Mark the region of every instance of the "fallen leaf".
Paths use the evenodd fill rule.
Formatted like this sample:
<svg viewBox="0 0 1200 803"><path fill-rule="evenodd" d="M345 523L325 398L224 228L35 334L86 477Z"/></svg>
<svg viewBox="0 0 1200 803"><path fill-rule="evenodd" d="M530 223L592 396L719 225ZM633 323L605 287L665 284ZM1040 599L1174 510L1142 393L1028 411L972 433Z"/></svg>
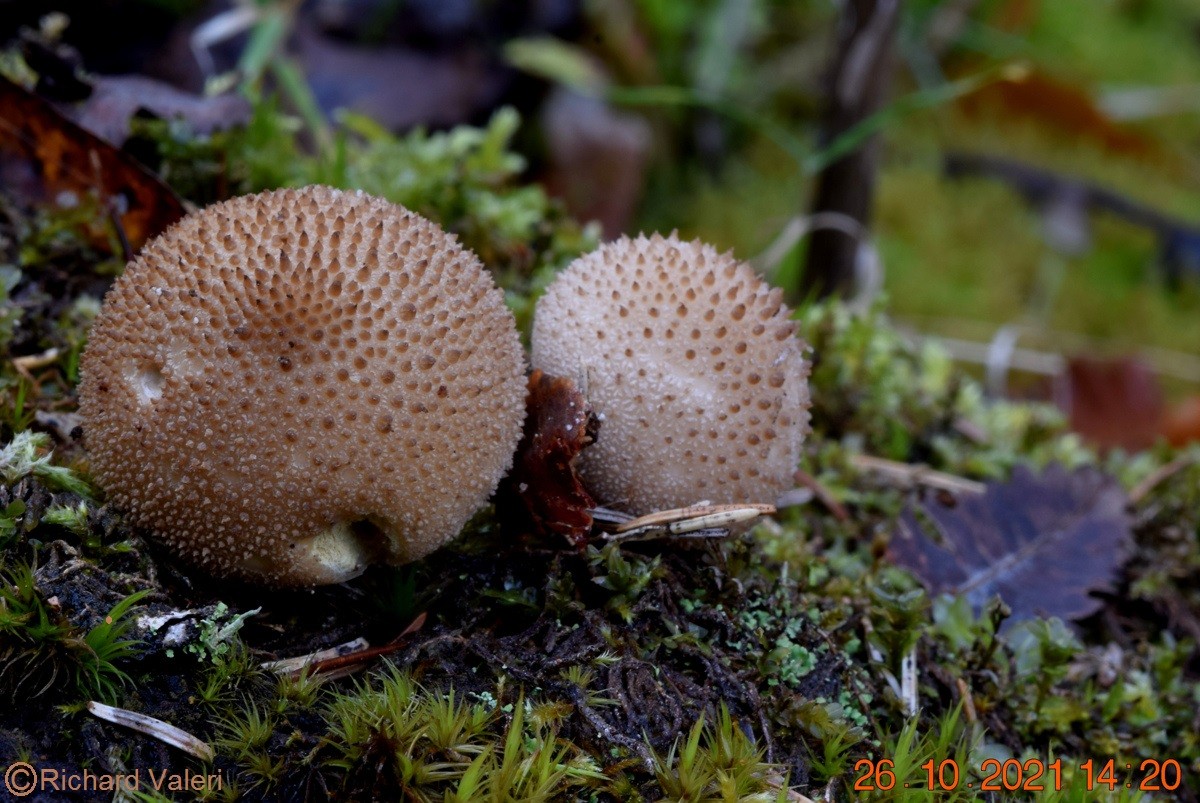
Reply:
<svg viewBox="0 0 1200 803"><path fill-rule="evenodd" d="M651 149L651 131L645 120L631 113L614 110L600 99L558 88L551 92L541 115L549 159L545 182L551 194L563 198L572 214L580 220L596 220L600 222L606 239L616 238L629 227L644 189L646 171Z"/></svg>
<svg viewBox="0 0 1200 803"><path fill-rule="evenodd" d="M535 370L528 380L529 395L524 433L507 484L520 500L536 526L541 532L562 535L575 547L582 548L591 532L593 499L586 490L574 467L575 458L595 437L598 421L588 408L583 395L570 380Z"/></svg>
<svg viewBox="0 0 1200 803"><path fill-rule="evenodd" d="M193 133L203 135L245 124L249 121L252 111L250 103L241 95L229 94L206 97L184 92L166 83L141 76L101 76L91 81L92 94L73 111L72 119L84 128L117 147L123 145L130 133L130 122L137 115L144 112L161 119L185 121Z"/></svg>
<svg viewBox="0 0 1200 803"><path fill-rule="evenodd" d="M1092 141L1111 153L1147 157L1169 158L1159 144L1136 128L1119 125L1108 117L1084 89L1035 71L1021 73L1020 78L1008 78L994 82L957 100L957 106L968 115L987 119L994 116L1002 120L1030 120L1071 137Z"/></svg>
<svg viewBox="0 0 1200 803"><path fill-rule="evenodd" d="M485 49L476 44L463 43L447 53L428 53L412 48L388 46L366 47L352 45L323 34L302 14L296 25L294 42L297 59L304 68L315 99L328 115L343 108L369 116L386 129L396 131L418 126L447 127L478 118L498 106L514 79L515 73L495 60Z"/></svg>
<svg viewBox="0 0 1200 803"><path fill-rule="evenodd" d="M185 214L183 203L173 191L131 157L67 119L48 103L5 78L0 77L0 172L7 180L10 192L19 191L30 203L77 203L92 194L119 223L124 237L132 251L137 251L146 240L162 231ZM98 245L105 245L108 239L102 223L91 234Z"/></svg>
<svg viewBox="0 0 1200 803"><path fill-rule="evenodd" d="M1163 433L1171 444L1175 446L1181 446L1193 442L1200 442L1200 395L1189 397L1170 408L1165 418L1163 426Z"/></svg>
<svg viewBox="0 0 1200 803"><path fill-rule="evenodd" d="M1076 356L1069 359L1065 373L1067 409L1072 430L1098 446L1108 448L1119 447L1131 450L1140 450L1153 445L1161 432L1164 413L1163 393L1156 377L1148 366L1133 358L1106 359Z"/></svg>
<svg viewBox="0 0 1200 803"><path fill-rule="evenodd" d="M1040 474L1018 466L1009 482L989 483L983 495L959 497L953 507L928 499L919 508L936 529L935 538L928 535L912 505L902 513L888 551L892 560L913 572L933 594L963 594L977 611L996 594L1013 610L1006 624L1038 617L1082 618L1096 611L1103 603L1090 592L1112 591L1114 576L1125 558L1132 537L1124 492L1114 479L1090 467L1072 472L1054 464Z"/></svg>

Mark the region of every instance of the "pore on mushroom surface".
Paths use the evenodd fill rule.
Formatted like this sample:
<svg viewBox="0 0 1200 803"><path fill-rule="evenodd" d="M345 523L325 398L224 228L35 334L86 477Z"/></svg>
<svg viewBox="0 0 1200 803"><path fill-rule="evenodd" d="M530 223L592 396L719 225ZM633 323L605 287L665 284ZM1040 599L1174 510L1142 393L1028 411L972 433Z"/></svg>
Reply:
<svg viewBox="0 0 1200 803"><path fill-rule="evenodd" d="M553 282L537 306L532 336L532 367L576 380L602 422L596 442L582 452L577 467L598 502L636 514L684 506L706 499L716 502L772 502L791 485L808 423L808 364L779 290L773 290L747 266L703 243L658 236L620 239L578 259Z"/></svg>
<svg viewBox="0 0 1200 803"><path fill-rule="evenodd" d="M510 465L524 417L524 358L512 314L478 259L433 223L401 207L370 196L318 186L235 198L194 213L147 245L107 294L82 359L81 414L93 473L117 504L185 558L212 571L289 586L337 582L357 575L371 562L403 563L422 557L455 535L488 497Z"/></svg>

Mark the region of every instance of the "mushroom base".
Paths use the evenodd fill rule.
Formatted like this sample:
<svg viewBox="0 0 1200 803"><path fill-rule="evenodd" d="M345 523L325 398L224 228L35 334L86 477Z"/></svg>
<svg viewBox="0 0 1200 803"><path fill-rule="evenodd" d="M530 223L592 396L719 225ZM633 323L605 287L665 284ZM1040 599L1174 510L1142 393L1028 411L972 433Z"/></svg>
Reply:
<svg viewBox="0 0 1200 803"><path fill-rule="evenodd" d="M368 518L337 522L311 538L290 544L291 558L287 571L281 572L279 564L259 557L242 561L240 567L243 573L257 580L280 586L314 586L345 582L362 574L370 564L383 562L396 564L407 562L412 558L398 555L403 541L388 534L388 528Z"/></svg>

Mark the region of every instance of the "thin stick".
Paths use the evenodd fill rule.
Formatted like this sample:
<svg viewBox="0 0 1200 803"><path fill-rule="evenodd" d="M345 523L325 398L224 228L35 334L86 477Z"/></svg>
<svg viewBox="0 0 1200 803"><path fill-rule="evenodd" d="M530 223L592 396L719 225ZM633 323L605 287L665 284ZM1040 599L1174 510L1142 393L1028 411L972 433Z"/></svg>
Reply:
<svg viewBox="0 0 1200 803"><path fill-rule="evenodd" d="M908 485L923 485L955 493L982 494L986 489L986 484L931 469L925 466L903 463L873 456L860 454L852 456L851 461L857 469L873 472L895 481Z"/></svg>
<svg viewBox="0 0 1200 803"><path fill-rule="evenodd" d="M299 677L305 670L323 661L362 651L370 646L366 640L360 637L351 641L331 648L327 648L303 655L289 658L265 662L259 665L261 669L292 677Z"/></svg>
<svg viewBox="0 0 1200 803"><path fill-rule="evenodd" d="M38 354L12 358L11 363L17 372L32 383L34 379L31 372L51 364L57 360L61 353L60 349L55 347Z"/></svg>
<svg viewBox="0 0 1200 803"><path fill-rule="evenodd" d="M1179 456L1155 470L1131 489L1128 499L1131 505L1137 505L1153 490L1160 484L1191 465L1195 463L1195 457L1189 454Z"/></svg>
<svg viewBox="0 0 1200 803"><path fill-rule="evenodd" d="M850 515L844 505L833 496L831 492L814 477L803 470L797 470L793 476L794 480L800 485L810 490L833 515L840 522L850 521Z"/></svg>
<svg viewBox="0 0 1200 803"><path fill-rule="evenodd" d="M919 707L918 688L918 668L916 646L903 656L901 663L901 681L902 697L908 716L916 716Z"/></svg>
<svg viewBox="0 0 1200 803"><path fill-rule="evenodd" d="M670 538L719 538L729 535L733 526L750 522L762 516L775 514L776 509L773 505L755 504L712 505L706 502L689 507L660 511L619 523L613 532L604 534L604 538L609 541L634 541Z"/></svg>
<svg viewBox="0 0 1200 803"><path fill-rule="evenodd" d="M428 613L422 612L389 644L315 662L310 665L311 675L323 674L329 677L339 677L362 666L368 661L398 651L406 646L408 637L416 633L424 624Z"/></svg>

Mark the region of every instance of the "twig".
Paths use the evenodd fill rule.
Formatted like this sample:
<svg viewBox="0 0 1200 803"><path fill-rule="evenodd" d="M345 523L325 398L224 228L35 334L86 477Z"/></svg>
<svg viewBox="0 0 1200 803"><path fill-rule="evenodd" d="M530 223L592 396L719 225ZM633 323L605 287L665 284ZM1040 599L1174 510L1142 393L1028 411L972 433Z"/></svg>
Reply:
<svg viewBox="0 0 1200 803"><path fill-rule="evenodd" d="M317 661L310 665L311 674L323 674L329 677L341 677L359 669L369 661L398 651L407 646L407 638L419 630L424 624L428 615L423 611L394 639L386 645Z"/></svg>
<svg viewBox="0 0 1200 803"><path fill-rule="evenodd" d="M964 337L956 337L926 334L905 326L904 331L908 340L917 346L933 343L944 349L956 361L986 365L994 333L990 326L980 326L977 322L945 317L923 316L911 322L927 330L960 332ZM1009 367L1022 372L1051 376L1061 373L1067 363L1063 353L1105 352L1113 350L1117 345L1109 340L1091 337L1074 332L1047 329L1037 333L1038 342L1052 343L1057 352L1018 347L1013 349ZM1181 351L1146 346L1138 349L1138 358L1148 364L1155 373L1193 385L1200 384L1200 356Z"/></svg>
<svg viewBox="0 0 1200 803"><path fill-rule="evenodd" d="M51 348L39 354L12 358L11 362L16 371L32 383L34 380L31 371L54 363L60 355L60 348Z"/></svg>
<svg viewBox="0 0 1200 803"><path fill-rule="evenodd" d="M850 519L850 515L845 507L834 497L830 491L810 474L802 470L797 470L792 477L800 485L810 490L833 515L840 522L845 522Z"/></svg>
<svg viewBox="0 0 1200 803"><path fill-rule="evenodd" d="M422 612L395 638L386 645L371 648L365 639L359 638L347 643L301 656L262 663L260 668L291 677L298 677L307 670L311 676L321 675L326 679L335 679L347 676L363 668L372 659L398 651L407 645L407 638L423 626L428 615Z"/></svg>
<svg viewBox="0 0 1200 803"><path fill-rule="evenodd" d="M1128 500L1131 505L1138 505L1153 490L1160 484L1196 462L1196 458L1192 453L1179 456L1155 470L1134 486L1129 493Z"/></svg>
<svg viewBox="0 0 1200 803"><path fill-rule="evenodd" d="M901 681L902 697L906 712L910 716L915 716L919 710L917 651L915 645L903 657L901 663Z"/></svg>
<svg viewBox="0 0 1200 803"><path fill-rule="evenodd" d="M316 661L308 665L311 675L322 675L329 679L341 678L360 670L364 668L368 662L380 657L396 652L403 648L404 644L400 643L365 649L357 652Z"/></svg>
<svg viewBox="0 0 1200 803"><path fill-rule="evenodd" d="M852 464L860 470L874 472L887 478L910 486L919 484L955 493L982 494L986 489L986 484L927 468L922 465L908 464L868 455L857 454L851 458Z"/></svg>
<svg viewBox="0 0 1200 803"><path fill-rule="evenodd" d="M131 262L134 257L134 250L130 242L124 223L120 214L116 207L116 202L115 198L110 198L108 202L107 214L118 238L121 249L121 255L126 263Z"/></svg>
<svg viewBox="0 0 1200 803"><path fill-rule="evenodd" d="M1018 161L988 155L951 152L945 156L945 172L947 177L980 176L998 179L1008 184L1028 202L1045 210L1064 200L1078 207L1080 212L1105 211L1133 225L1148 229L1158 237L1161 247L1160 263L1169 284L1176 286L1185 273L1194 273L1194 244L1200 232L1191 222L1175 218L1159 210L1105 187Z"/></svg>
<svg viewBox="0 0 1200 803"><path fill-rule="evenodd" d="M356 654L368 648L370 644L361 637L352 641L331 648L327 648L304 655L262 663L259 668L291 677L299 677L306 669L310 669L321 662L351 654Z"/></svg>
<svg viewBox="0 0 1200 803"><path fill-rule="evenodd" d="M211 762L215 756L211 746L197 737L163 721L140 713L121 708L112 707L95 701L88 701L87 710L98 718L139 732L182 750L206 762Z"/></svg>
<svg viewBox="0 0 1200 803"><path fill-rule="evenodd" d="M849 0L841 4L841 12L827 90L826 107L821 117L821 140L826 149L848 148L820 170L812 209L814 213L837 212L864 225L868 224L880 152L880 143L877 130L858 142L856 132L880 111L891 82L894 42L902 5L898 0ZM810 241L799 295L843 293L853 290L860 244L838 232L817 230Z"/></svg>
<svg viewBox="0 0 1200 803"><path fill-rule="evenodd" d="M659 511L616 524L613 532L603 535L606 540L631 541L676 537L723 537L729 534L734 525L743 524L776 512L775 506L766 504L736 504L714 505L704 502L689 507Z"/></svg>

